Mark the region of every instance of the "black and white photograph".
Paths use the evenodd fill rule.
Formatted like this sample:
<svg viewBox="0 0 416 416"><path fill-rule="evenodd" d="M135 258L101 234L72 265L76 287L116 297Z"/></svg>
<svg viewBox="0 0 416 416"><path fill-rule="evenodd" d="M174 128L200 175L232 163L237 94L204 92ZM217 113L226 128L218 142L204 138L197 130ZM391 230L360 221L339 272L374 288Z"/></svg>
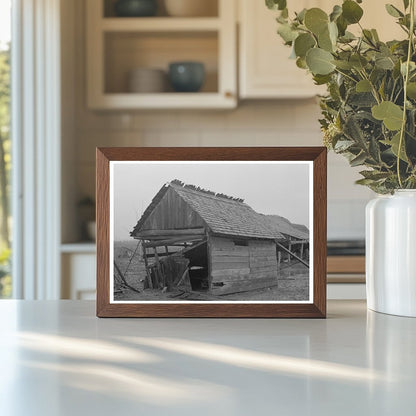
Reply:
<svg viewBox="0 0 416 416"><path fill-rule="evenodd" d="M313 163L307 161L235 162L153 161L111 161L110 166L110 303L139 303L144 302L163 303L204 302L313 303L313 247L309 244L313 235L312 189Z"/></svg>

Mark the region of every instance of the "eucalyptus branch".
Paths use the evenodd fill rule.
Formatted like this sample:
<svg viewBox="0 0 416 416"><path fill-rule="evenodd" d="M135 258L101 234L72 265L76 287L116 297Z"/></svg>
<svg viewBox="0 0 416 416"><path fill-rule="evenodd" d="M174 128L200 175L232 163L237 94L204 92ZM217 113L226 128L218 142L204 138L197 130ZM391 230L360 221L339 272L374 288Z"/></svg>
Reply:
<svg viewBox="0 0 416 416"><path fill-rule="evenodd" d="M372 94L378 104L380 104L380 100L381 101L377 91L374 85L369 78L363 67L362 66L362 71L360 71L360 75L370 84L370 89L371 87Z"/></svg>
<svg viewBox="0 0 416 416"><path fill-rule="evenodd" d="M400 96L401 93L402 95L403 89L404 88L400 88L396 95L395 96L393 102L396 103Z"/></svg>
<svg viewBox="0 0 416 416"><path fill-rule="evenodd" d="M363 184L378 192L386 194L400 188L416 187L416 155L415 134L410 118L416 116L416 72L412 68L413 64L412 59L416 49L416 27L415 16L416 0L404 0L405 16L395 7L387 7L388 13L394 18L406 34L405 40L393 40L384 43L370 30L365 29L361 21L364 11L360 5L361 1L350 1L346 4L340 0L330 15L318 7L306 9L303 14L302 20L289 18L287 8L279 22L283 27L279 33L288 46L290 38L297 34L295 54L303 60L305 68L322 84L326 84L328 95L321 97L322 127L325 143L331 143L335 152L346 155L357 164L365 166L371 170L365 171ZM358 36L350 36L346 31L340 30L335 40L332 26L334 23L346 29L350 24L362 30ZM273 10L277 5L286 6L286 0L267 0L266 2ZM378 174L382 171L387 171L392 174L383 178ZM363 156L357 159L357 151L360 147Z"/></svg>
<svg viewBox="0 0 416 416"><path fill-rule="evenodd" d="M389 100L394 102L396 101L393 101L394 96L394 92L397 84L397 80L394 80L392 90L390 95Z"/></svg>
<svg viewBox="0 0 416 416"><path fill-rule="evenodd" d="M409 79L410 64L411 62L413 46L414 30L415 26L414 17L414 0L410 0L409 4L410 8L410 26L409 35L408 50L406 64L406 69L404 77L404 86L403 88L404 94L403 111L402 124L400 132L400 136L397 155L397 171L398 181L401 188L403 188L403 186L400 169L400 163L405 133L407 117L406 113L408 105L407 104L407 86Z"/></svg>
<svg viewBox="0 0 416 416"><path fill-rule="evenodd" d="M359 82L358 81L352 77L338 69L337 67L335 70L335 71L349 79L355 83Z"/></svg>

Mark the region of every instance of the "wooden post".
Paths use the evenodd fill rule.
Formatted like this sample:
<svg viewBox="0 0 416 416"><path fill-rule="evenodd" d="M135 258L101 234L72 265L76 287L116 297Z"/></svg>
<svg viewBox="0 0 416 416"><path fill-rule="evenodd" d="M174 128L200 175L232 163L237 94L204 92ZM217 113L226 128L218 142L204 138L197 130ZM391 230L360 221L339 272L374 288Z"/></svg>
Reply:
<svg viewBox="0 0 416 416"><path fill-rule="evenodd" d="M161 268L158 254L157 249L157 247L154 247L155 265L156 265L155 270L157 276L158 282L158 284L159 288L162 283L162 288L164 287L165 283L163 278L163 274Z"/></svg>
<svg viewBox="0 0 416 416"><path fill-rule="evenodd" d="M291 261L291 257L290 253L292 250L292 245L290 240L288 250L289 250L288 255L288 263L292 262Z"/></svg>
<svg viewBox="0 0 416 416"><path fill-rule="evenodd" d="M303 260L304 256L304 243L301 244L300 253L300 258L302 258Z"/></svg>
<svg viewBox="0 0 416 416"><path fill-rule="evenodd" d="M279 271L281 267L281 259L282 255L281 251L278 251L277 254L277 260L278 264L277 265Z"/></svg>
<svg viewBox="0 0 416 416"><path fill-rule="evenodd" d="M152 289L153 289L153 285L150 272L149 269L146 249L143 243L143 239L142 241L143 258L144 260L145 266L147 278L149 288Z"/></svg>
<svg viewBox="0 0 416 416"><path fill-rule="evenodd" d="M288 250L285 246L278 242L276 242L276 245L291 256L293 257L301 263L303 264L309 268L309 264L305 261L299 257L295 254Z"/></svg>

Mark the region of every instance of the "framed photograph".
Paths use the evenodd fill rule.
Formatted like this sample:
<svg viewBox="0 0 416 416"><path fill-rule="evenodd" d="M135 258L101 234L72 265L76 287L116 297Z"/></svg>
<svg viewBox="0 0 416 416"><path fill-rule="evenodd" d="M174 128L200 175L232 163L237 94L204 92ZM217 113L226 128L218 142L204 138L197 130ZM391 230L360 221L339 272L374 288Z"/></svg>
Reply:
<svg viewBox="0 0 416 416"><path fill-rule="evenodd" d="M326 311L326 149L322 147L246 147L242 148L97 148L97 317L166 317L325 318Z"/></svg>

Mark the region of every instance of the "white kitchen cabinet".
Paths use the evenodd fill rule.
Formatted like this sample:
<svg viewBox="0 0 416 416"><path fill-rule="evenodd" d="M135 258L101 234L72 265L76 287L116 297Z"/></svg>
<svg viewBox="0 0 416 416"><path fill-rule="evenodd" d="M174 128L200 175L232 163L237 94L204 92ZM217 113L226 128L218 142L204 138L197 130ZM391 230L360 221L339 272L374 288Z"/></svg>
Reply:
<svg viewBox="0 0 416 416"><path fill-rule="evenodd" d="M66 244L62 245L61 250L62 255L61 259L62 273L62 280L61 285L62 291L61 296L63 299L82 300L95 300L96 296L96 265L95 244L91 243L80 243L76 244Z"/></svg>
<svg viewBox="0 0 416 416"><path fill-rule="evenodd" d="M276 12L268 10L263 1L239 0L239 91L241 99L283 99L312 97L318 94L321 89L313 84L311 76L301 69L297 67L294 60L289 58L291 51L283 42L277 34ZM329 1L305 0L296 1L296 10L313 7L320 7L325 9L324 3Z"/></svg>
<svg viewBox="0 0 416 416"><path fill-rule="evenodd" d="M319 87L314 85L310 74L296 66L295 61L289 58L292 50L285 45L277 33L277 24L275 20L278 12L268 10L263 1L239 0L239 94L241 99L284 99L312 97L325 91L324 87ZM378 0L366 0L361 4L365 12L362 22L364 27L377 29L382 40L386 40L394 38L403 38L403 33L392 17L387 14L383 3ZM329 13L332 9L334 4L342 4L342 1L326 0L301 0L294 2L289 2L289 8L291 12L313 7L319 7ZM389 2L402 9L402 0L394 0ZM356 33L360 28L356 24L348 29Z"/></svg>
<svg viewBox="0 0 416 416"><path fill-rule="evenodd" d="M105 0L88 0L86 4L87 62L87 100L89 109L161 109L165 108L185 109L189 108L208 109L235 108L237 104L237 61L236 4L234 0L206 0L217 3L218 12L216 16L197 17L171 17L162 12L159 16L149 17L128 18L115 16ZM206 71L206 79L200 92L190 93L178 93L171 91L156 93L132 93L127 90L127 79L130 71L140 68L168 70L169 63L177 61L198 61L203 63Z"/></svg>

